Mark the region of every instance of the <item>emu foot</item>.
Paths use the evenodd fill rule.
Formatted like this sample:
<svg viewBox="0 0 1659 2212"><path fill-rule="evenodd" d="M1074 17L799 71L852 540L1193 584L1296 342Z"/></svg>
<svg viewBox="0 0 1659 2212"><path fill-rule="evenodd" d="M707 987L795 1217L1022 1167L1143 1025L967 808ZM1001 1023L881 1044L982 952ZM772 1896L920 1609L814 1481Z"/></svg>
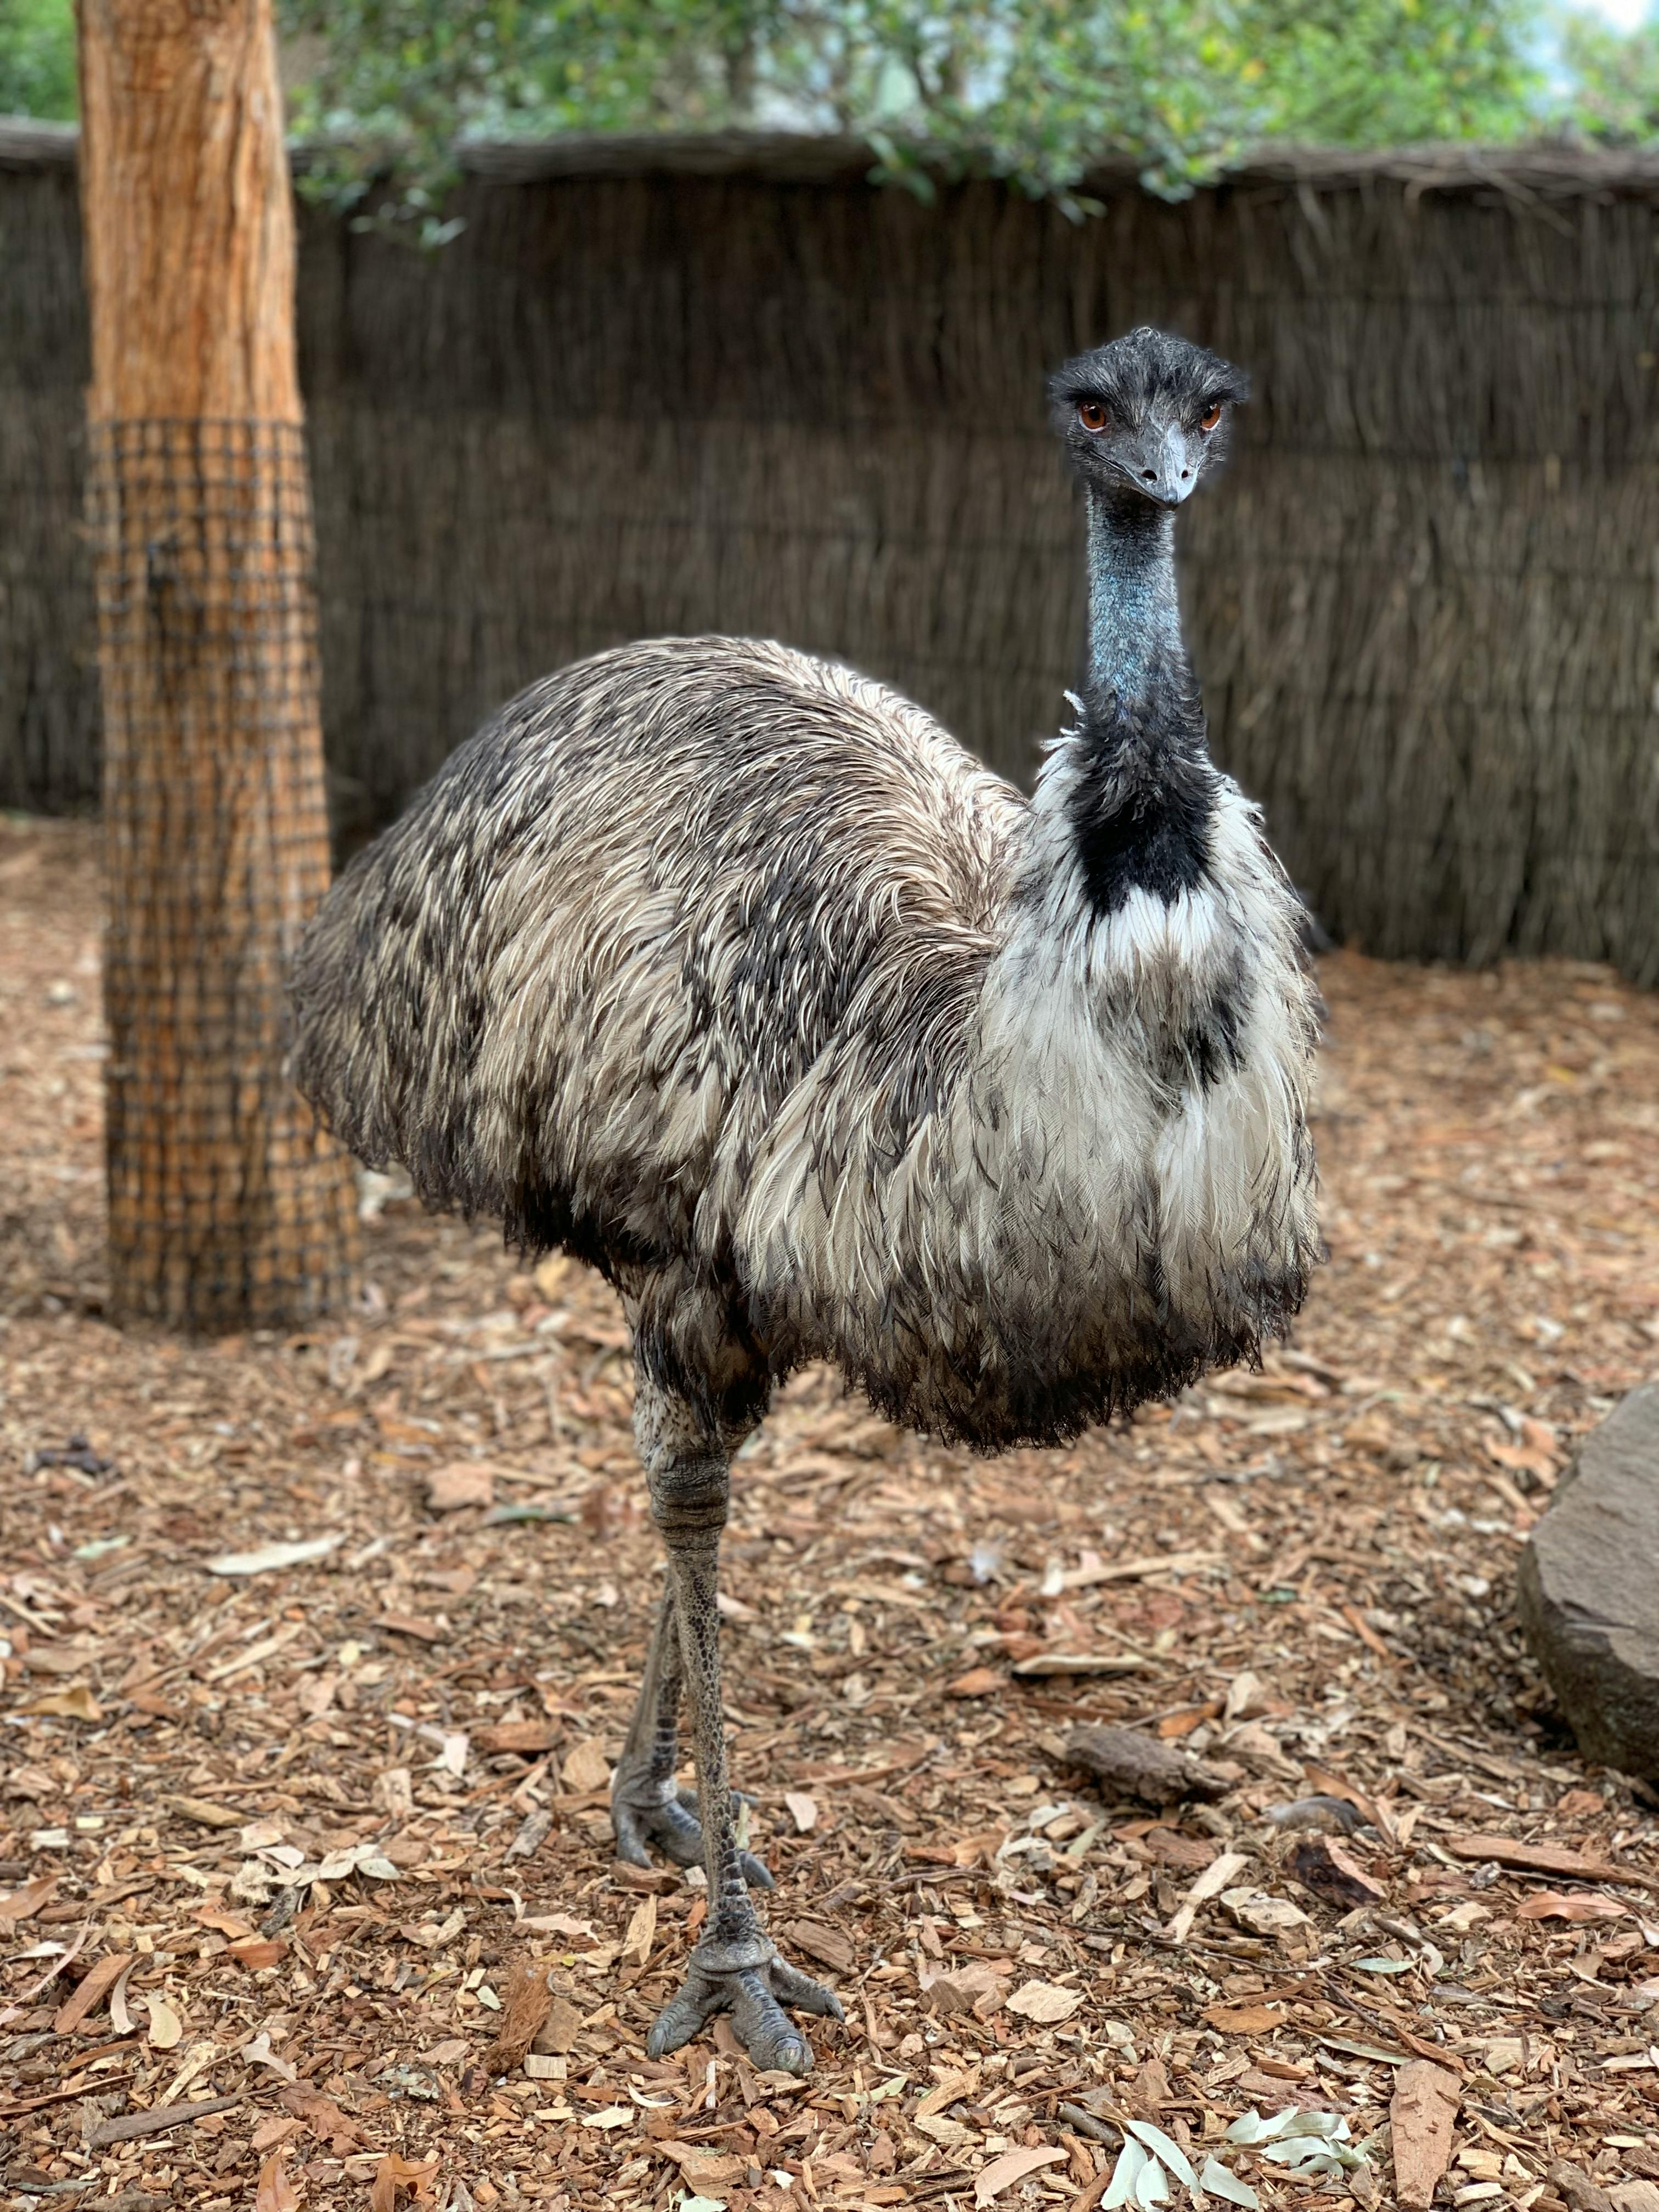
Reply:
<svg viewBox="0 0 1659 2212"><path fill-rule="evenodd" d="M694 1791L647 1779L630 1782L619 1770L612 1787L611 1812L617 1856L629 1863L643 1867L652 1863L647 1845L654 1844L672 1863L684 1867L705 1863L705 1844ZM772 1889L775 1881L763 1862L745 1850L738 1854L745 1884L752 1888ZM748 1802L734 1791L734 1802Z"/></svg>
<svg viewBox="0 0 1659 2212"><path fill-rule="evenodd" d="M646 2045L647 2057L658 2059L689 2043L716 2013L729 2012L736 2037L757 2068L803 2075L811 2070L814 2055L808 2041L787 2017L783 2007L841 2021L845 2015L835 1993L783 1960L768 1938L759 1933L748 1940L729 1943L700 1943L691 1955L684 1984L653 2022Z"/></svg>

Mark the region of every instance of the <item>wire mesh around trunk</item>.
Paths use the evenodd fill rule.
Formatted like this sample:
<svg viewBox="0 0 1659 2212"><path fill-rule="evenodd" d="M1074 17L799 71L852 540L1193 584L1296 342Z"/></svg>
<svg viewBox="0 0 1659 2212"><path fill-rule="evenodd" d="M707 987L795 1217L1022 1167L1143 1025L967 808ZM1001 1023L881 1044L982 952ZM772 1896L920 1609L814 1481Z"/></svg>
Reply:
<svg viewBox="0 0 1659 2212"><path fill-rule="evenodd" d="M106 866L109 905L105 975L110 1047L106 1090L110 1261L113 1316L206 1331L306 1323L348 1296L356 1245L349 1164L315 1124L287 1075L285 963L328 878L328 852L319 732L311 515L302 429L288 422L148 420L93 424L88 477L103 691Z"/></svg>

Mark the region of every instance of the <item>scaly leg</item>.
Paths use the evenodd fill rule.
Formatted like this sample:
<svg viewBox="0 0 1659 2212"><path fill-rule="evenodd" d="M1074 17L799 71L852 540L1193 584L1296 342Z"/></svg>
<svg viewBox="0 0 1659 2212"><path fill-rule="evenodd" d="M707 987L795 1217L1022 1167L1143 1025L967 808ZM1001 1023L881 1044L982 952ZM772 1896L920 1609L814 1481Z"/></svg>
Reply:
<svg viewBox="0 0 1659 2212"><path fill-rule="evenodd" d="M714 2014L729 2011L737 2037L757 2068L802 2074L811 2069L812 2050L781 2007L840 2019L842 2011L833 1992L785 1963L763 1930L750 1896L737 1838L727 1772L720 1689L716 1597L719 1540L727 1515L728 1458L724 1444L696 1426L690 1408L673 1401L641 1407L636 1398L636 1429L647 1456L653 1510L668 1553L670 1586L692 1721L708 1878L708 1918L681 1987L651 2027L647 2055L658 2058L690 2041Z"/></svg>
<svg viewBox="0 0 1659 2212"><path fill-rule="evenodd" d="M678 1722L684 1675L672 1585L665 1590L652 1637L640 1694L627 1740L611 1784L611 1811L618 1857L641 1868L652 1863L647 1844L654 1844L672 1863L686 1868L703 1862L706 1844L697 1813L698 1796L678 1785ZM769 1871L758 1858L744 1850L739 1856L747 1884L769 1890L774 1885Z"/></svg>

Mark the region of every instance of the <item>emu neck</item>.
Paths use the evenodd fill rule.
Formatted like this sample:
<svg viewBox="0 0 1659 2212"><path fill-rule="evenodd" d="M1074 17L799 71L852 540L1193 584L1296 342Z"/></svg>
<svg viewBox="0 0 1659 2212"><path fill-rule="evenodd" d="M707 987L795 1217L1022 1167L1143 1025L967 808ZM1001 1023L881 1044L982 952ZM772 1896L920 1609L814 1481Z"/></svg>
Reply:
<svg viewBox="0 0 1659 2212"><path fill-rule="evenodd" d="M1174 678L1174 690L1184 693L1191 682L1181 633L1174 554L1174 513L1138 500L1118 504L1092 489L1088 495L1086 550L1089 606L1087 701L1092 716L1109 720L1127 713L1138 721Z"/></svg>
<svg viewBox="0 0 1659 2212"><path fill-rule="evenodd" d="M1091 491L1088 509L1089 650L1080 722L1044 770L1037 798L1037 811L1054 824L1066 856L1060 872L1097 918L1115 915L1142 895L1166 908L1202 885L1209 871L1217 779L1206 752L1201 701L1181 635L1174 558L1174 514L1129 498L1120 504Z"/></svg>

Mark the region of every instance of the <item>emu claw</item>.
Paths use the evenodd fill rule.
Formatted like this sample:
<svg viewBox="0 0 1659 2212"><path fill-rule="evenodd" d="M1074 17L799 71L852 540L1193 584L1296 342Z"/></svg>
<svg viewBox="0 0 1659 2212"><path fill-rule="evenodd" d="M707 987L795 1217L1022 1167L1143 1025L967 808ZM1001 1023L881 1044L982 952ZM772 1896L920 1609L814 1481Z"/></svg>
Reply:
<svg viewBox="0 0 1659 2212"><path fill-rule="evenodd" d="M799 2075L810 2072L813 2061L812 2046L786 2015L783 2007L839 2021L845 2017L836 1993L784 1961L762 1940L762 1944L717 1948L705 1958L702 1945L691 1955L684 1984L654 2021L647 2040L647 2056L656 2060L690 2042L716 2013L730 2012L736 2038L758 2070L777 2069ZM733 1950L744 1963L732 1962Z"/></svg>
<svg viewBox="0 0 1659 2212"><path fill-rule="evenodd" d="M612 1795L611 1811L617 1856L630 1864L647 1868L652 1863L647 1844L653 1844L673 1863L684 1868L704 1863L704 1834L696 1815L696 1792L678 1789L666 1800L642 1790L632 1799L625 1794L625 1786L619 1777ZM747 1887L770 1890L775 1885L769 1872L759 1859L746 1850L738 1852L740 1868ZM735 1802L749 1802L733 1791Z"/></svg>

